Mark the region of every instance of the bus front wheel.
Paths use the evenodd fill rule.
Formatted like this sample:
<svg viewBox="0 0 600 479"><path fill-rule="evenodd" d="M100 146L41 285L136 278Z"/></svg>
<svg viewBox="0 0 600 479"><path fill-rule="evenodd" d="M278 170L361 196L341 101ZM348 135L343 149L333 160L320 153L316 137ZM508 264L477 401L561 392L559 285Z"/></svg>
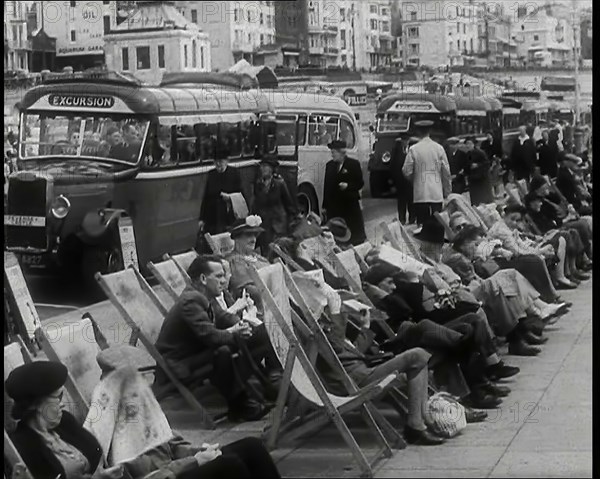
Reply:
<svg viewBox="0 0 600 479"><path fill-rule="evenodd" d="M318 200L314 191L310 186L305 185L301 185L297 196L299 211L301 214L306 215L312 212L319 214Z"/></svg>
<svg viewBox="0 0 600 479"><path fill-rule="evenodd" d="M118 271L124 268L120 252L118 248L111 248L107 249L99 247L90 246L84 249L81 260L81 271L83 281L89 290L99 292L99 287L95 279L96 271L102 274L106 274Z"/></svg>

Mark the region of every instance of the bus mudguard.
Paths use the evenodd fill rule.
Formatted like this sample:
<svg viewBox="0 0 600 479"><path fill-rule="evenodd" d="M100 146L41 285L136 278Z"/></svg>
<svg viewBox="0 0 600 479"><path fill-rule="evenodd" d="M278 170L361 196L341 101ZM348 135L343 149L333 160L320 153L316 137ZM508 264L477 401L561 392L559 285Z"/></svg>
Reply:
<svg viewBox="0 0 600 479"><path fill-rule="evenodd" d="M102 208L95 211L91 211L86 214L81 225L82 229L78 236L83 243L96 245L103 242L111 237L111 232L117 231L118 225L118 219L122 216L127 216L127 212L122 209Z"/></svg>

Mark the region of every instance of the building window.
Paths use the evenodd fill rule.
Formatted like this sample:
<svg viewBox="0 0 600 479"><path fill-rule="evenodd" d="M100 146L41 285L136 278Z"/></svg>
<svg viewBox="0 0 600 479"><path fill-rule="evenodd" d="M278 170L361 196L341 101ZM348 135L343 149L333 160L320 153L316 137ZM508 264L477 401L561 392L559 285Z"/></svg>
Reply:
<svg viewBox="0 0 600 479"><path fill-rule="evenodd" d="M370 19L370 26L371 30L378 30L378 24L377 20L372 19L371 21Z"/></svg>
<svg viewBox="0 0 600 479"><path fill-rule="evenodd" d="M385 16L389 15L389 12L387 8L382 8L381 13L382 16Z"/></svg>
<svg viewBox="0 0 600 479"><path fill-rule="evenodd" d="M75 42L76 40L76 32L75 30L71 30L70 35L71 42Z"/></svg>
<svg viewBox="0 0 600 479"><path fill-rule="evenodd" d="M146 46L147 47L137 47L136 50L137 70L145 70L150 69L150 47Z"/></svg>
<svg viewBox="0 0 600 479"><path fill-rule="evenodd" d="M197 68L197 47L196 40L192 40L192 68Z"/></svg>
<svg viewBox="0 0 600 479"><path fill-rule="evenodd" d="M419 44L409 44L409 50L411 55L418 55L419 53Z"/></svg>
<svg viewBox="0 0 600 479"><path fill-rule="evenodd" d="M346 30L340 30L340 39L341 47L342 49L346 49Z"/></svg>
<svg viewBox="0 0 600 479"><path fill-rule="evenodd" d="M385 21L383 21L382 24L382 31L384 32L388 32L390 31L389 22Z"/></svg>
<svg viewBox="0 0 600 479"><path fill-rule="evenodd" d="M110 16L106 15L103 17L104 27L104 34L106 34L110 33Z"/></svg>
<svg viewBox="0 0 600 479"><path fill-rule="evenodd" d="M461 43L460 39L458 40L457 41L457 49L460 53L460 50L461 46L460 48Z"/></svg>
<svg viewBox="0 0 600 479"><path fill-rule="evenodd" d="M418 38L419 36L419 28L417 27L412 27L408 28L408 37L411 38Z"/></svg>
<svg viewBox="0 0 600 479"><path fill-rule="evenodd" d="M184 45L184 68L187 68L188 66L188 46L186 45Z"/></svg>
<svg viewBox="0 0 600 479"><path fill-rule="evenodd" d="M460 24L461 23L457 22L456 27L456 33L460 33Z"/></svg>
<svg viewBox="0 0 600 479"><path fill-rule="evenodd" d="M110 4L110 1L103 1L103 4L106 5Z"/></svg>
<svg viewBox="0 0 600 479"><path fill-rule="evenodd" d="M260 25L264 25L264 18L263 13L260 13L260 15L259 19Z"/></svg>
<svg viewBox="0 0 600 479"><path fill-rule="evenodd" d="M534 41L539 41L539 35L534 35L533 38Z"/></svg>
<svg viewBox="0 0 600 479"><path fill-rule="evenodd" d="M340 8L340 21L345 21L345 8Z"/></svg>
<svg viewBox="0 0 600 479"><path fill-rule="evenodd" d="M204 48L202 45L200 48L200 68L203 69L204 69Z"/></svg>
<svg viewBox="0 0 600 479"><path fill-rule="evenodd" d="M260 45L263 45L264 43L264 34L260 34Z"/></svg>
<svg viewBox="0 0 600 479"><path fill-rule="evenodd" d="M128 48L122 48L122 70L125 71L129 70L129 53Z"/></svg>
<svg viewBox="0 0 600 479"><path fill-rule="evenodd" d="M250 24L251 20L251 13L249 9L247 12L247 20Z"/></svg>
<svg viewBox="0 0 600 479"><path fill-rule="evenodd" d="M413 21L417 20L417 12L410 12L410 20Z"/></svg>
<svg viewBox="0 0 600 479"><path fill-rule="evenodd" d="M158 45L158 67L161 68L165 68L165 49L164 45Z"/></svg>
<svg viewBox="0 0 600 479"><path fill-rule="evenodd" d="M452 52L453 48L453 43L451 40L449 43L449 52Z"/></svg>
<svg viewBox="0 0 600 479"><path fill-rule="evenodd" d="M471 37L470 42L470 52L473 53L473 40Z"/></svg>
<svg viewBox="0 0 600 479"><path fill-rule="evenodd" d="M197 10L196 9L192 9L191 12L191 19L192 23L198 24Z"/></svg>
<svg viewBox="0 0 600 479"><path fill-rule="evenodd" d="M466 34L466 23L464 23L463 26L463 34Z"/></svg>
<svg viewBox="0 0 600 479"><path fill-rule="evenodd" d="M70 1L70 4L71 8L75 8L76 6L76 1Z"/></svg>
<svg viewBox="0 0 600 479"><path fill-rule="evenodd" d="M248 42L251 43L252 43L252 37L251 33L248 33L248 37L246 38L248 38Z"/></svg>
<svg viewBox="0 0 600 479"><path fill-rule="evenodd" d="M235 9L234 10L234 19L235 23L239 23L239 12L237 8Z"/></svg>
<svg viewBox="0 0 600 479"><path fill-rule="evenodd" d="M378 13L378 9L377 5L370 5L370 13L372 14L376 14ZM74 3L73 1L72 3Z"/></svg>

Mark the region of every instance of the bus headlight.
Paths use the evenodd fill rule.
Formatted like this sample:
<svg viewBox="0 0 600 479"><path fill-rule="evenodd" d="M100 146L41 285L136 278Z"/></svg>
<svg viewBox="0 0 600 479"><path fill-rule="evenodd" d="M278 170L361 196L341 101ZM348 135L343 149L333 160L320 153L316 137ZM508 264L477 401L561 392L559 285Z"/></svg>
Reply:
<svg viewBox="0 0 600 479"><path fill-rule="evenodd" d="M52 203L51 210L52 215L57 219L64 219L68 214L71 207L71 203L65 196L61 195L56 197Z"/></svg>
<svg viewBox="0 0 600 479"><path fill-rule="evenodd" d="M381 158L383 163L387 163L390 162L391 158L391 155L389 151L385 151L382 156L382 158Z"/></svg>

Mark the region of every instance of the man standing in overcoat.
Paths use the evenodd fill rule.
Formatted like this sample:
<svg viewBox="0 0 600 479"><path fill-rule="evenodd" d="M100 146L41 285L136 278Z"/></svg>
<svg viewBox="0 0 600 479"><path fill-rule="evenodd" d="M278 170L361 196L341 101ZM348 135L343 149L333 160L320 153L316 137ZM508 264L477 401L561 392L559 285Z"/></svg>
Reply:
<svg viewBox="0 0 600 479"><path fill-rule="evenodd" d="M324 180L323 211L328 219L339 217L343 218L351 232L351 244L356 245L363 243L366 239L362 210L360 204L360 190L365 186L359 161L346 156L346 143L341 140L334 140L328 145L331 151L332 159L327 163Z"/></svg>
<svg viewBox="0 0 600 479"><path fill-rule="evenodd" d="M449 165L446 153L443 147L430 138L429 131L434 122L427 120L423 120L416 123L422 138L418 143L409 148L408 153L402 171L405 177L412 182L414 208L417 224L422 225L437 212L442 210L444 200L451 192L451 177Z"/></svg>

